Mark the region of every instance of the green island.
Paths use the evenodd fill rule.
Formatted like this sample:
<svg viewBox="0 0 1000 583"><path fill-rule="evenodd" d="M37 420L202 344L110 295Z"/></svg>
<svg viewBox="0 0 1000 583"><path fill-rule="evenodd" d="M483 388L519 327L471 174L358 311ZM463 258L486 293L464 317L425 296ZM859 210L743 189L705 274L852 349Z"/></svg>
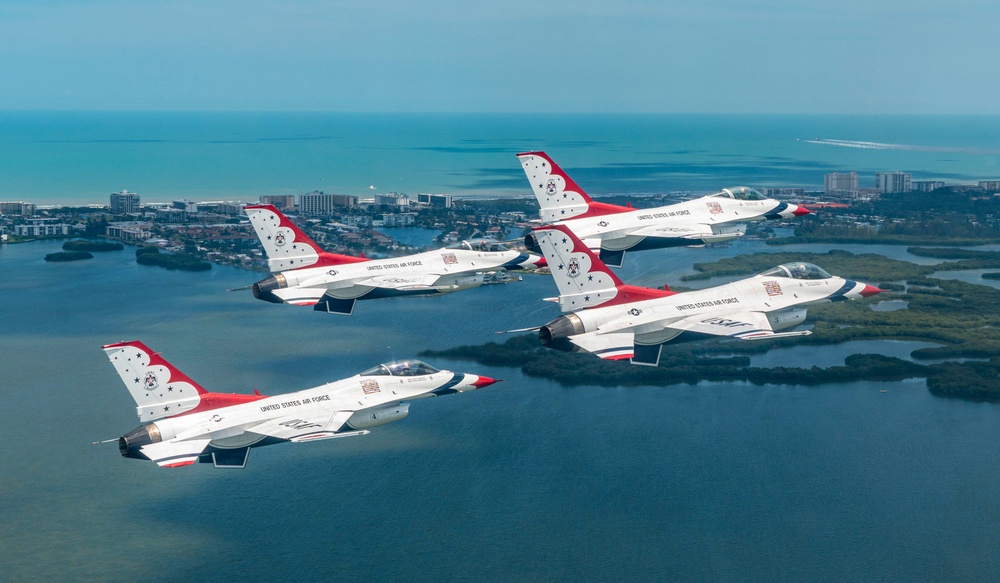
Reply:
<svg viewBox="0 0 1000 583"><path fill-rule="evenodd" d="M815 214L804 217L795 228L794 236L766 239L767 245L789 245L805 243L935 245L953 247L1000 243L1000 224L994 218L1000 214L1000 197L984 196L983 192L961 187L945 187L931 192L885 193L876 199L852 202L847 209L823 208Z"/></svg>
<svg viewBox="0 0 1000 583"><path fill-rule="evenodd" d="M101 252L112 251L120 251L124 249L124 244L115 242L80 240L73 240L63 243L62 248L65 251Z"/></svg>
<svg viewBox="0 0 1000 583"><path fill-rule="evenodd" d="M658 368L635 366L625 362L605 361L585 353L565 353L540 347L534 335L519 335L502 344L493 343L421 353L425 356L472 360L486 365L519 367L528 376L547 377L567 385L596 385L607 386L694 383L701 381L745 381L757 384L787 384L810 385L864 380L887 381L924 377L932 394L978 400L1000 401L1000 299L1000 291L989 286L925 277L935 271L1000 266L1000 252L958 250L916 249L922 254L953 252L959 260L927 267L874 254L856 255L842 250L825 253L757 253L695 266L697 280L722 275L749 275L790 260L813 262L838 275L878 283L887 292L866 300L808 305L812 336L753 341L712 341L664 346ZM873 354L857 354L847 357L844 366L753 368L746 354L764 353L773 348L801 345L829 345L855 340L883 340L928 340L942 345L912 351L915 360L944 359L987 359L926 364ZM885 300L902 300L907 307L890 311L875 311L871 306Z"/></svg>
<svg viewBox="0 0 1000 583"><path fill-rule="evenodd" d="M59 252L48 254L44 257L44 260L50 262L67 262L94 258L91 253L80 251L66 251L62 252Z"/></svg>
<svg viewBox="0 0 1000 583"><path fill-rule="evenodd" d="M196 271L204 271L212 269L211 263L207 262L196 256L187 254L179 253L169 254L161 253L159 249L155 247L143 247L136 250L136 262L141 265L159 266L171 270Z"/></svg>

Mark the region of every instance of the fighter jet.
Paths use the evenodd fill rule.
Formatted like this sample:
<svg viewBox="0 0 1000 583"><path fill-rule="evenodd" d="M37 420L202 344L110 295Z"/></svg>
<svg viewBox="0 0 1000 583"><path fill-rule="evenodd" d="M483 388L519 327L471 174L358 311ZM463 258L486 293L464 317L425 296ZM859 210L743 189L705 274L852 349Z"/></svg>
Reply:
<svg viewBox="0 0 1000 583"><path fill-rule="evenodd" d="M711 337L724 337L749 340L811 334L806 330L789 330L805 320L807 311L799 305L825 300L836 301L868 297L883 291L871 285L833 276L811 263L787 263L748 278L701 290L682 292L626 285L565 224L535 228L534 233L549 264L560 295L555 298L564 314L543 326L519 331L537 330L541 345L565 351L588 351L603 359L630 359L633 364L657 366L662 344Z"/></svg>
<svg viewBox="0 0 1000 583"><path fill-rule="evenodd" d="M297 392L268 397L260 395L210 393L138 340L107 345L103 348L137 404L137 413L142 425L117 439L122 457L149 460L162 467L180 467L198 462L211 463L220 468L244 468L251 448L285 442L300 443L367 434L370 428L406 418L411 400L479 389L499 382L489 377L438 370L422 362L414 360L382 364L349 378Z"/></svg>
<svg viewBox="0 0 1000 583"><path fill-rule="evenodd" d="M622 267L625 252L728 241L742 236L747 228L745 222L768 219L787 219L810 213L805 207L766 198L758 191L747 187L726 188L715 194L667 206L645 209L595 202L544 152L526 152L517 155L541 208L541 222L567 225L607 265ZM529 234L524 241L528 250L541 253L533 235Z"/></svg>
<svg viewBox="0 0 1000 583"><path fill-rule="evenodd" d="M251 205L244 208L264 249L271 276L252 285L254 297L268 302L312 306L318 311L346 315L352 315L356 301L396 296L447 293L477 287L483 284L484 278L508 270L532 270L545 265L540 256L509 250L502 247L478 248L468 245L462 248L445 248L413 255L381 259L370 259L326 252L272 205Z"/></svg>

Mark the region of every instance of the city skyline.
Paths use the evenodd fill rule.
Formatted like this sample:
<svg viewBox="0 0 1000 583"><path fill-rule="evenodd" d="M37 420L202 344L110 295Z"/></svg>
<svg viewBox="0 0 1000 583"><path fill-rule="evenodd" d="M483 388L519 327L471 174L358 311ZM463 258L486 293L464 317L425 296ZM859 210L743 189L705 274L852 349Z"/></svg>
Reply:
<svg viewBox="0 0 1000 583"><path fill-rule="evenodd" d="M1000 7L980 0L965 0L949 5L924 0L914 3L779 3L768 1L695 5L679 2L462 3L447 0L431 4L409 3L215 2L130 3L119 0L100 0L84 3L11 1L0 7L0 68L6 80L0 109L282 111L718 113L1000 114L1000 77L987 56L1000 53L1000 42L992 32Z"/></svg>

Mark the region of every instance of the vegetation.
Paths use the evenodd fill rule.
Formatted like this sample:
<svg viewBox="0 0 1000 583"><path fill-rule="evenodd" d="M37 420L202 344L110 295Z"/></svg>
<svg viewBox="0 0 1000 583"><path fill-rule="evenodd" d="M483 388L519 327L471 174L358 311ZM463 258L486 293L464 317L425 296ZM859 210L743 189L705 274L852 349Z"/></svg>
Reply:
<svg viewBox="0 0 1000 583"><path fill-rule="evenodd" d="M159 266L172 270L197 271L205 271L211 269L211 263L204 261L197 257L192 255L182 253L168 254L160 253L159 249L155 247L143 247L136 250L136 260L138 264Z"/></svg>
<svg viewBox="0 0 1000 583"><path fill-rule="evenodd" d="M74 240L63 243L62 248L66 251L84 251L91 252L120 251L125 247L120 243L101 241Z"/></svg>
<svg viewBox="0 0 1000 583"><path fill-rule="evenodd" d="M91 253L80 251L70 251L66 252L60 252L47 254L44 259L45 261L54 262L66 262L94 258Z"/></svg>

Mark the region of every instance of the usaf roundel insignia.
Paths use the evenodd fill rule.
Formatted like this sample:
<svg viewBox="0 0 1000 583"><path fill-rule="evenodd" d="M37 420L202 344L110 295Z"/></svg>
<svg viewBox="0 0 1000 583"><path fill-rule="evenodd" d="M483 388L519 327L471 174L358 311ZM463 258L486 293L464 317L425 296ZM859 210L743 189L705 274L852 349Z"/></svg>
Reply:
<svg viewBox="0 0 1000 583"><path fill-rule="evenodd" d="M152 390L158 387L158 381L157 377L154 372L149 371L145 376L144 381L144 385L147 390Z"/></svg>
<svg viewBox="0 0 1000 583"><path fill-rule="evenodd" d="M601 220L603 221L598 222L598 225L603 228L604 227L606 227L610 224L606 221Z"/></svg>
<svg viewBox="0 0 1000 583"><path fill-rule="evenodd" d="M557 192L557 187L555 179L549 179L546 185L545 191L547 195L555 195Z"/></svg>
<svg viewBox="0 0 1000 583"><path fill-rule="evenodd" d="M642 313L642 310L641 310L637 308L631 308L628 313L633 316L637 317L638 316Z"/></svg>
<svg viewBox="0 0 1000 583"><path fill-rule="evenodd" d="M274 242L276 246L285 246L286 240L284 233L278 232L274 238Z"/></svg>
<svg viewBox="0 0 1000 583"><path fill-rule="evenodd" d="M338 271L332 269L328 271L327 274L332 277L332 276L336 276L338 273Z"/></svg>
<svg viewBox="0 0 1000 583"><path fill-rule="evenodd" d="M575 278L580 275L580 267L578 262L575 258L568 263L567 269L567 273L570 277Z"/></svg>

